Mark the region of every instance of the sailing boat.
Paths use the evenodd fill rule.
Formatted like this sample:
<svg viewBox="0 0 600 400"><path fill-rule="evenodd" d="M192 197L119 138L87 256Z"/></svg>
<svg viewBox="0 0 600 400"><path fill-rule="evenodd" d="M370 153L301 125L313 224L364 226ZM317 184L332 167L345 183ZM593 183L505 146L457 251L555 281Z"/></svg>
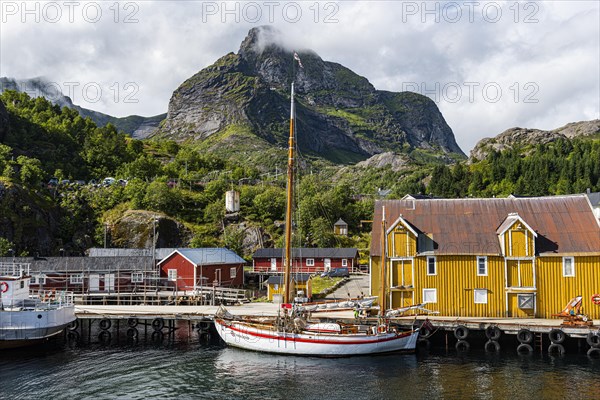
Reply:
<svg viewBox="0 0 600 400"><path fill-rule="evenodd" d="M335 322L319 323L310 323L307 319L308 310L291 304L291 267L292 205L294 181L295 121L294 84L291 84L291 103L287 182L287 201L285 231L284 288L282 308L277 318L235 318L222 307L215 316L215 326L218 333L225 343L232 346L255 351L292 355L337 357L395 352L402 351L411 353L415 350L418 337L418 330L401 331L389 325L389 320L385 318L385 284L383 268L380 291L380 313L375 323L368 324ZM381 244L385 253L385 234ZM382 262L385 266L385 255ZM295 53L294 58L299 61ZM385 231L385 217L383 222Z"/></svg>

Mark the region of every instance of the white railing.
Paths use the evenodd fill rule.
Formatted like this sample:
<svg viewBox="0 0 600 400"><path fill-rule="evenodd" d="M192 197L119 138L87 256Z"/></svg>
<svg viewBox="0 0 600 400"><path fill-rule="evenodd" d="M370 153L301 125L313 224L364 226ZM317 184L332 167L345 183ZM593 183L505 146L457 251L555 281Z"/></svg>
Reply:
<svg viewBox="0 0 600 400"><path fill-rule="evenodd" d="M19 277L29 275L30 263L14 263L0 262L0 276L13 277Z"/></svg>

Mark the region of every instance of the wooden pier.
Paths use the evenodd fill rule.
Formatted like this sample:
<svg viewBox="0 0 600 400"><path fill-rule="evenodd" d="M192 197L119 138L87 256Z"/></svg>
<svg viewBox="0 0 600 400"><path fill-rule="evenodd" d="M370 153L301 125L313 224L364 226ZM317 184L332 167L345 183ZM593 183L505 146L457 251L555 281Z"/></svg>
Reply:
<svg viewBox="0 0 600 400"><path fill-rule="evenodd" d="M487 352L513 351L522 354L545 353L557 355L581 351L591 357L600 357L600 321L594 321L594 326L561 326L563 319L472 318L468 317L412 316L392 318L390 323L403 329L421 328L419 346L426 349L431 345L453 347L460 353L475 348L483 349ZM129 341L142 337L147 341L159 342L174 339L177 330L182 329L192 332L196 331L200 340L211 340L217 337L212 321L219 307L211 305L188 306L176 306L134 305L130 306L104 305L76 305L77 324L67 330L67 337L75 341L85 335L88 342L108 343L113 336L119 337L124 331ZM250 303L241 305L226 307L231 314L239 316L276 316L280 305L271 303ZM354 312L350 311L330 311L312 314L311 318L354 321Z"/></svg>

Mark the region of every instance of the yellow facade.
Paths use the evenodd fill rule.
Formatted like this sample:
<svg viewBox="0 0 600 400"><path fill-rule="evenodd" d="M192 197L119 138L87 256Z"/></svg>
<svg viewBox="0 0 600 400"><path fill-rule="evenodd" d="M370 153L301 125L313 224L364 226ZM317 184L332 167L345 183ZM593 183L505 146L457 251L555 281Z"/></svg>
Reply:
<svg viewBox="0 0 600 400"><path fill-rule="evenodd" d="M312 282L309 278L309 280L305 282L294 282L293 288L293 293L292 297L295 297L297 292L301 290L304 291L306 297L311 298L312 296ZM273 284L269 283L267 286L267 296L269 301L273 301L273 296L279 294L283 294L283 285L279 284Z"/></svg>
<svg viewBox="0 0 600 400"><path fill-rule="evenodd" d="M386 261L389 286L386 296L391 300L390 307L395 308L424 303L426 308L447 316L538 318L553 318L552 314L559 313L572 298L578 295L583 295L583 312L593 319L600 319L600 305L593 305L591 295L600 293L600 254L594 255L535 256L535 234L518 221L497 238L504 246L504 255L441 255L417 254L417 237L405 227L393 227L387 232L388 253ZM381 257L371 257L371 294L379 295ZM564 257L572 259L565 268ZM435 302L425 302L434 298Z"/></svg>

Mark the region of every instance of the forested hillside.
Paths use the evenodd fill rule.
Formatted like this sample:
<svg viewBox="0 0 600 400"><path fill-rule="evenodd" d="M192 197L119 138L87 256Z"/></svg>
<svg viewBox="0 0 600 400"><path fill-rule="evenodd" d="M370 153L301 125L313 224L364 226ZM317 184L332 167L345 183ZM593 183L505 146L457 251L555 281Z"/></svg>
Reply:
<svg viewBox="0 0 600 400"><path fill-rule="evenodd" d="M511 194L522 196L536 196L555 195L584 192L588 189L600 192L600 138L596 136L572 139L560 138L550 143L519 147L499 152L491 151L485 159L470 164L460 163L450 167L439 165L434 168L428 192L438 197L462 197L469 196L478 197L507 196Z"/></svg>
<svg viewBox="0 0 600 400"><path fill-rule="evenodd" d="M285 204L285 154L270 170L258 169L254 160L227 156L226 150L216 154L203 151L196 146L161 140L134 140L110 125L99 127L69 108L59 108L43 98L30 99L26 94L7 91L0 96L0 254L33 255L81 254L92 246L151 247L154 240L158 247L191 246L226 246L247 257L259 246L280 246ZM580 193L588 188L600 191L600 140L597 134L579 138L560 138L544 145L516 145L501 151L490 151L484 159L459 162L433 155L424 150L414 150L409 154L384 153L358 164L339 166L322 159L300 155L295 244L305 246L351 246L368 249L370 226L361 222L372 218L373 202L381 196L398 199L408 193L420 193L443 197L529 195ZM232 215L225 215L225 192L232 189L240 191L241 211ZM340 217L350 225L350 237L333 236L333 225ZM106 177L116 178L114 184L102 184Z"/></svg>

